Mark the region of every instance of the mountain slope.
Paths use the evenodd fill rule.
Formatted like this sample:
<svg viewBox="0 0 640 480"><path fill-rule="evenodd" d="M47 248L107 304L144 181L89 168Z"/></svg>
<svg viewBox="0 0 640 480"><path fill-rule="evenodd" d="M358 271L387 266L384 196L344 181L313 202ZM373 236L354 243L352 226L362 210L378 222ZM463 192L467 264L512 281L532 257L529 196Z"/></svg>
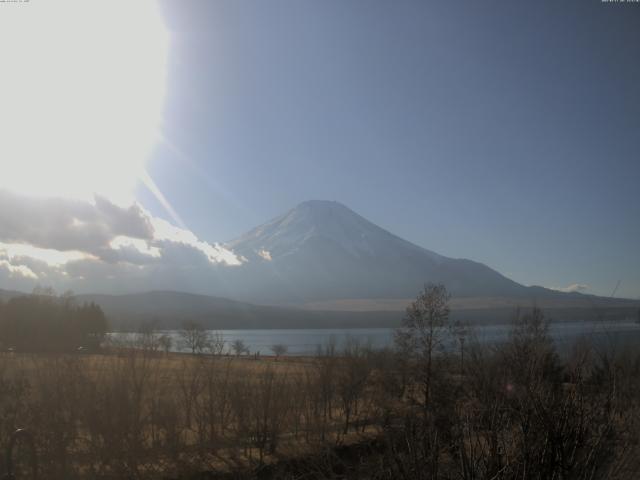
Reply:
<svg viewBox="0 0 640 480"><path fill-rule="evenodd" d="M283 215L230 242L226 246L247 259L243 265L230 271L227 296L265 303L300 303L333 299L358 298L409 298L415 296L425 282L443 282L455 296L526 296L554 294L549 290L522 286L483 264L469 260L448 258L404 240L370 222L340 203L318 200L305 202Z"/></svg>

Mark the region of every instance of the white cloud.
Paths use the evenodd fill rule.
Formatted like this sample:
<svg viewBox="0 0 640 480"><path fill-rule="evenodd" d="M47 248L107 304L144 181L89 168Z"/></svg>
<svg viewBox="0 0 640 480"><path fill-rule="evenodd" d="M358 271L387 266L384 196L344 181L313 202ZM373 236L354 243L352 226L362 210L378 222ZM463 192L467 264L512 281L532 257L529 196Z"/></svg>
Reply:
<svg viewBox="0 0 640 480"><path fill-rule="evenodd" d="M54 198L33 198L0 190L0 289L30 289L37 283L52 286L60 291L71 288L77 291L114 292L157 289L189 289L204 292L218 281L220 269L239 265L247 260L221 245L205 242L190 231L153 216L138 204L125 208L118 206L103 198L95 198L93 202Z"/></svg>
<svg viewBox="0 0 640 480"><path fill-rule="evenodd" d="M90 255L77 251L63 251L41 248L26 244L10 244L0 243L0 255L4 255L10 258L29 258L42 261L52 266L58 266L63 265L71 261L86 258Z"/></svg>
<svg viewBox="0 0 640 480"><path fill-rule="evenodd" d="M141 264L152 263L154 259L158 259L162 257L161 249L156 246L153 246L152 241L150 241L123 236L119 236L110 241L110 248L111 262L127 262L135 264Z"/></svg>
<svg viewBox="0 0 640 480"><path fill-rule="evenodd" d="M571 284L566 287L552 287L553 290L559 291L567 293L575 293L577 292L582 293L586 291L590 288L588 284L573 283L575 284Z"/></svg>
<svg viewBox="0 0 640 480"><path fill-rule="evenodd" d="M25 244L44 249L63 251L79 251L99 255L101 251L109 248L109 243L116 237L121 235L141 239L152 239L153 229L148 217L139 205L135 204L127 208L120 207L101 197L96 197L93 202L60 198L45 198L24 196L0 189L0 242L11 244Z"/></svg>
<svg viewBox="0 0 640 480"><path fill-rule="evenodd" d="M242 259L229 250L219 244L212 244L199 240L191 231L175 226L164 220L157 218L151 219L154 230L154 240L157 242L169 242L181 244L190 247L203 253L212 264L223 263L230 266L236 266L242 264Z"/></svg>
<svg viewBox="0 0 640 480"><path fill-rule="evenodd" d="M271 255L269 251L265 249L262 249L258 251L257 254L265 260L270 261L272 261L272 259Z"/></svg>
<svg viewBox="0 0 640 480"><path fill-rule="evenodd" d="M4 270L8 273L10 278L16 276L33 279L38 279L37 275L28 267L24 265L15 265L11 264L8 260L0 260L0 269Z"/></svg>

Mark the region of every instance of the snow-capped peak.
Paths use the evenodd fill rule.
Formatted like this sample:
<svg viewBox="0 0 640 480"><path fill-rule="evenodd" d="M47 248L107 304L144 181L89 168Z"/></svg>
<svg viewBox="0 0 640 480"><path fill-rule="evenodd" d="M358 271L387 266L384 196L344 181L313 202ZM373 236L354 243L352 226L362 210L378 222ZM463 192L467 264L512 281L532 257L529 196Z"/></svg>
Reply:
<svg viewBox="0 0 640 480"><path fill-rule="evenodd" d="M419 249L429 254L435 262L443 257L407 242L370 222L339 202L318 200L310 200L302 203L283 215L254 229L228 244L230 248L244 255L268 250L272 259L294 252L304 244L314 238L329 240L351 255L358 257L383 255L396 250L399 246Z"/></svg>

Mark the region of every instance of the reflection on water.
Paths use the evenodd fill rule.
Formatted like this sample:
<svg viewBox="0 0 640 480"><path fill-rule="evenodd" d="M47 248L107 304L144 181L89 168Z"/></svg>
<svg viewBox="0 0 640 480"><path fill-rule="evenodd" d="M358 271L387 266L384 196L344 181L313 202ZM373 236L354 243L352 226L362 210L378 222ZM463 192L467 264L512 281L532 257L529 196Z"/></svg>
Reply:
<svg viewBox="0 0 640 480"><path fill-rule="evenodd" d="M393 345L393 328L372 328L370 329L275 329L253 330L219 330L228 346L236 339L241 339L253 354L258 352L262 355L272 355L271 347L276 344L283 344L287 346L289 355L313 355L319 346L334 342L339 350L348 339L353 339L364 345L368 345L374 348L383 348ZM551 323L550 333L560 351L572 345L577 340L584 338L598 345L626 347L634 344L640 346L640 325L630 321L622 322L579 322ZM470 328L469 340L475 339L478 343L486 345L498 344L508 339L510 329L510 325L483 325ZM173 351L188 351L182 346L179 331L166 331L172 338ZM112 333L111 337L115 339L124 339L131 338L136 334Z"/></svg>

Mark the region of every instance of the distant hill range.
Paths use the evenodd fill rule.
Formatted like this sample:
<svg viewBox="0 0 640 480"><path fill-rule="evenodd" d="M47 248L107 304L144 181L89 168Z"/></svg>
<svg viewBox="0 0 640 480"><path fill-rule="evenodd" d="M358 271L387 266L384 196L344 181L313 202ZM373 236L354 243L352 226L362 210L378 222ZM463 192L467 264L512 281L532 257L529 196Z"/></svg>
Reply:
<svg viewBox="0 0 640 480"><path fill-rule="evenodd" d="M241 266L219 267L218 280L207 286L215 296L197 295L172 291L157 291L124 295L78 295L78 301L93 301L101 306L116 328L131 329L143 323L155 323L158 328L175 328L186 320L196 320L212 328L317 328L393 326L398 324L405 308L427 282L442 282L452 294L452 315L454 319L476 323L501 323L512 318L517 307L529 308L536 303L554 320L637 319L640 301L598 297L576 293L566 293L535 286L528 287L511 280L486 265L471 260L449 258L411 243L375 225L340 203L327 201L307 201L225 245L244 259ZM22 293L0 291L0 299L6 299Z"/></svg>
<svg viewBox="0 0 640 480"><path fill-rule="evenodd" d="M195 321L211 329L326 328L366 328L398 326L410 299L390 299L384 300L356 299L308 304L303 308L282 307L258 305L217 297L170 291L154 291L142 293L121 295L87 294L76 296L77 302L94 302L102 307L114 330L136 330L145 325L150 325L157 329L178 329L186 321ZM569 303L555 299L548 299L537 303L551 319L560 321L581 320L617 320L637 318L640 302L627 300L583 296L582 300L574 297ZM531 302L510 298L469 297L452 300L452 319L475 324L502 323L511 321L517 308L525 310L532 306ZM22 292L0 290L0 299L6 301L12 297L27 294Z"/></svg>
<svg viewBox="0 0 640 480"><path fill-rule="evenodd" d="M170 291L154 291L145 293L122 295L78 295L77 300L81 302L94 302L101 306L115 327L121 329L129 329L144 324L151 324L158 328L178 328L186 321L194 321L213 329L222 329L301 328L379 327L397 324L400 318L399 312L382 311L374 312L311 311L284 307L258 305L217 297Z"/></svg>

